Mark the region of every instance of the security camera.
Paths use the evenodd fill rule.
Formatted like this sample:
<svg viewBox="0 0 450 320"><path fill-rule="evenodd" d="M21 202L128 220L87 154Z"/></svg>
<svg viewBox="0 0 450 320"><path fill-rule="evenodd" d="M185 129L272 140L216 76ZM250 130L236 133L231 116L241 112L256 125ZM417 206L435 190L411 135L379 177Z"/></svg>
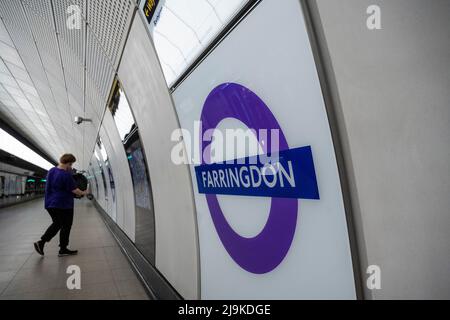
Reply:
<svg viewBox="0 0 450 320"><path fill-rule="evenodd" d="M91 119L87 119L80 117L76 116L78 117L75 117L74 122L78 125L82 124L84 122L92 122L92 120Z"/></svg>

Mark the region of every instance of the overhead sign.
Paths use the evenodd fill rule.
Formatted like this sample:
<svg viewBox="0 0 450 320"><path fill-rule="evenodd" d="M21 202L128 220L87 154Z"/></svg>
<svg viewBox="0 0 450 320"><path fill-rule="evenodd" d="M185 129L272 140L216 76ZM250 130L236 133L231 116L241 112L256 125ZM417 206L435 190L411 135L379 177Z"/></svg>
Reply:
<svg viewBox="0 0 450 320"><path fill-rule="evenodd" d="M150 23L151 25L152 21L154 22L155 14L159 8L160 0L145 0L143 3L143 5L141 7L143 13L149 25Z"/></svg>

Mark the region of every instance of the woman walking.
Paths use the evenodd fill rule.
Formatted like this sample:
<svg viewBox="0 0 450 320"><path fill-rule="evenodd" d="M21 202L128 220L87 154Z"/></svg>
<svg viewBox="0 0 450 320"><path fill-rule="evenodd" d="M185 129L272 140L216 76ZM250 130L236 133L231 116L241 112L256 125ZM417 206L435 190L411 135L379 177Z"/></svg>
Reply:
<svg viewBox="0 0 450 320"><path fill-rule="evenodd" d="M60 231L60 245L59 256L76 255L78 251L68 249L69 238L72 225L74 212L74 196L85 196L89 192L80 190L72 177L72 165L76 162L76 158L71 154L64 154L60 159L58 166L53 168L48 172L46 180L45 199L45 208L50 215L53 222L41 238L42 239L34 243L35 250L41 255L44 255L44 247L46 242L50 242L53 237Z"/></svg>

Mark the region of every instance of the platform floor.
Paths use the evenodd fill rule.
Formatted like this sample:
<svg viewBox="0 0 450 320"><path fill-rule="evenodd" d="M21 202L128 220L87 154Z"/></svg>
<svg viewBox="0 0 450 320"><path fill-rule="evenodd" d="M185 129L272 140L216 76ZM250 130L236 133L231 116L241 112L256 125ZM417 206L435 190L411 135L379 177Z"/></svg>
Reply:
<svg viewBox="0 0 450 320"><path fill-rule="evenodd" d="M68 257L58 257L59 233L45 248L45 257L41 257L34 251L33 242L39 240L41 235L51 223L50 217L43 207L43 200L39 199L11 207L0 209L0 300L10 299L69 300L67 299L88 300L140 300L149 299L142 285L125 256L94 206L88 200L76 201L74 221L71 234L69 248L79 250L79 255ZM66 269L72 265L79 266L81 271L81 290L69 290L66 283L69 276Z"/></svg>

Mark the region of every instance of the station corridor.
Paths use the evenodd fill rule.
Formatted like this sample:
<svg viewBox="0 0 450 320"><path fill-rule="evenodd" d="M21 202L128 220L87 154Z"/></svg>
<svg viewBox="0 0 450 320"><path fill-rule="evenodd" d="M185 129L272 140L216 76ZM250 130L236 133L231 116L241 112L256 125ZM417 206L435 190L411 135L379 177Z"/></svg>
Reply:
<svg viewBox="0 0 450 320"><path fill-rule="evenodd" d="M450 299L450 0L188 0L0 0L0 300L54 300L115 300L139 300L152 314L159 314L152 306L160 304L165 316L202 316L203 302L230 301L227 318L245 318L241 307L246 301L297 300L409 300ZM53 228L39 241L51 222L51 215L61 227L63 238L60 258L59 233L41 252L42 245L57 228ZM75 202L74 221L67 248L67 235ZM137 313L136 309L120 307L120 311ZM173 302L174 309L166 308L166 301Z"/></svg>
<svg viewBox="0 0 450 320"><path fill-rule="evenodd" d="M121 299L144 300L148 297L140 281L98 212L89 201L76 201L74 221L71 233L71 241L69 247L80 251L77 256L58 257L58 251L59 235L46 245L44 258L36 253L33 247L33 242L38 240L51 222L50 215L43 209L43 198L0 210L0 300L13 299L64 300L79 299L114 300ZM81 268L81 290L68 290L66 283L70 274L66 273L67 267L75 264Z"/></svg>

